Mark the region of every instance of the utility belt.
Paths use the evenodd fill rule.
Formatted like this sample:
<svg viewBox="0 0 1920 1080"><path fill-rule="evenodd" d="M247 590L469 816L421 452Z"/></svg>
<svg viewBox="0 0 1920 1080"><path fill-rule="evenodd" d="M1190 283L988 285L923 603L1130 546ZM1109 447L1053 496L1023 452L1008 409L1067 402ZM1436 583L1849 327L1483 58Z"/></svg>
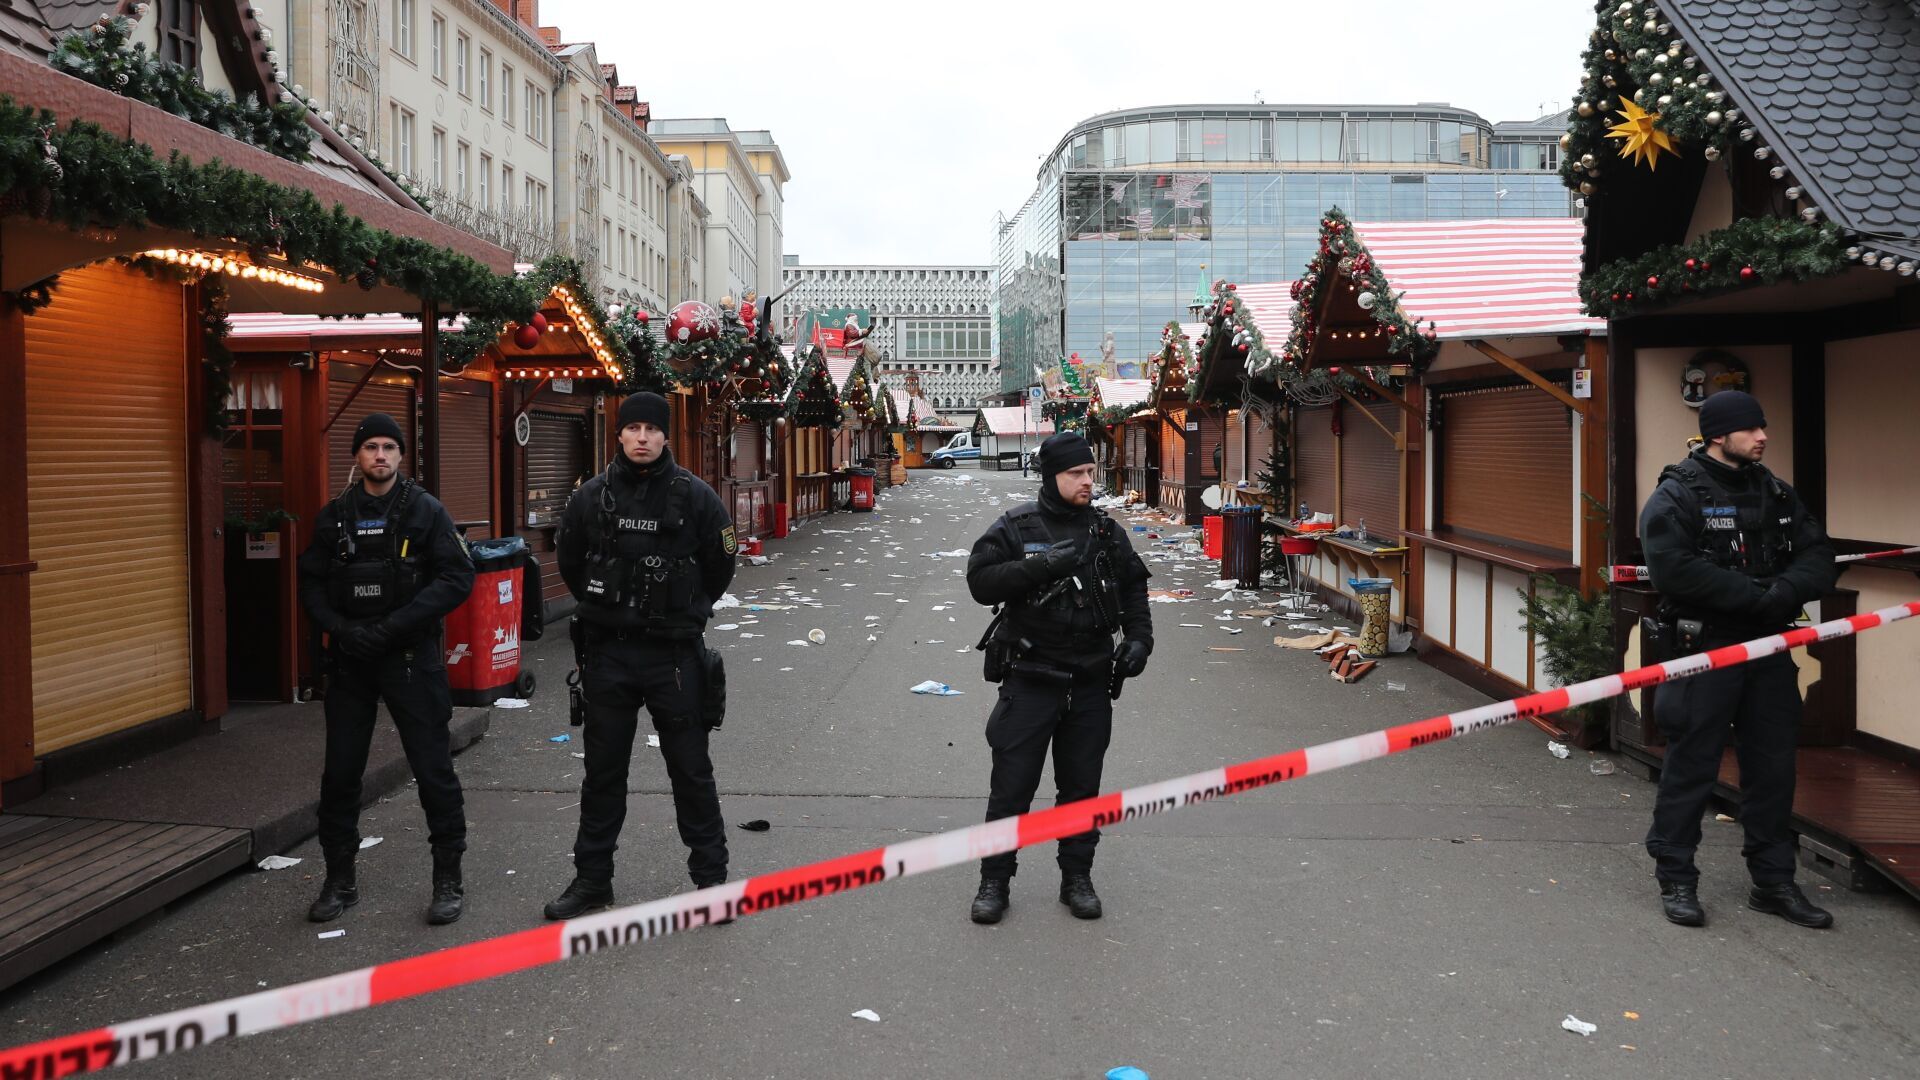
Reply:
<svg viewBox="0 0 1920 1080"><path fill-rule="evenodd" d="M609 641L642 641L686 648L701 667L704 678L700 706L701 721L709 731L722 727L726 709L727 678L722 653L705 647L700 637L680 638L666 637L643 628L611 628L589 622L576 615L569 619L569 638L574 652L575 668L566 678L569 694L569 726L583 726L589 702L584 683L593 645Z"/></svg>
<svg viewBox="0 0 1920 1080"><path fill-rule="evenodd" d="M1705 622L1700 619L1655 615L1641 617L1642 640L1641 645L1642 660L1649 664L1660 663L1680 656L1691 655L1702 651L1707 631Z"/></svg>

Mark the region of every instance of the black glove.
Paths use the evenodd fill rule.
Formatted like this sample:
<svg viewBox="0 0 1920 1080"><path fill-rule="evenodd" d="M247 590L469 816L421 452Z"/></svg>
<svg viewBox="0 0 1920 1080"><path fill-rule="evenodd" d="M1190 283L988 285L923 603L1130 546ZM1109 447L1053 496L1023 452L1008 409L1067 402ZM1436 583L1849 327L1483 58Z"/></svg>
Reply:
<svg viewBox="0 0 1920 1080"><path fill-rule="evenodd" d="M1763 622L1771 626L1785 625L1793 621L1800 613L1802 606L1789 583L1783 580L1775 580L1762 596L1756 606L1756 613Z"/></svg>
<svg viewBox="0 0 1920 1080"><path fill-rule="evenodd" d="M366 660L377 659L386 653L392 645L393 636L390 627L383 621L351 625L340 631L336 636L344 653L351 657Z"/></svg>
<svg viewBox="0 0 1920 1080"><path fill-rule="evenodd" d="M1152 648L1143 641L1128 639L1117 645L1114 652L1115 673L1126 678L1138 677L1144 670Z"/></svg>
<svg viewBox="0 0 1920 1080"><path fill-rule="evenodd" d="M1068 539L1055 542L1041 555L1029 561L1037 564L1042 582L1050 582L1069 576L1079 564L1080 559L1075 541Z"/></svg>

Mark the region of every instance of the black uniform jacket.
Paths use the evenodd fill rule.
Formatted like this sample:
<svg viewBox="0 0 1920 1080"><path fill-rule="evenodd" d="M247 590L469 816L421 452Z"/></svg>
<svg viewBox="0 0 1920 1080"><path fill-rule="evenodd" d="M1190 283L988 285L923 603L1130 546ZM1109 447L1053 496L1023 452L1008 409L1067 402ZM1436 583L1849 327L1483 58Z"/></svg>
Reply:
<svg viewBox="0 0 1920 1080"><path fill-rule="evenodd" d="M602 490L611 480L617 516L643 517L655 521L667 521L673 477L686 478L686 520L676 535L659 535L659 554L690 557L698 568L691 607L674 626L661 628L673 636L698 636L713 613L713 605L724 593L735 575L737 547L731 516L718 495L703 480L675 463L669 449L644 473L618 457L607 469L577 489L564 511L557 540L557 566L571 593L582 602L579 615L587 621L624 629L623 614L585 602L587 563L599 524ZM629 559L640 552L623 547L640 541L637 533L621 533L616 553Z"/></svg>
<svg viewBox="0 0 1920 1080"><path fill-rule="evenodd" d="M1669 473L1643 507L1639 530L1653 585L1682 615L1704 619L1720 631L1775 633L1780 627L1766 625L1759 610L1761 599L1776 580L1788 582L1796 601L1803 604L1818 598L1830 590L1839 576L1827 535L1793 490L1759 464L1734 469L1697 450L1688 459L1739 505L1767 506L1776 483L1786 492L1790 521L1783 527L1792 547L1791 556L1775 568L1776 573L1756 575L1720 565L1704 552L1703 537L1708 527L1695 490Z"/></svg>
<svg viewBox="0 0 1920 1080"><path fill-rule="evenodd" d="M406 539L410 556L416 555L417 585L410 600L385 616L396 647L407 647L439 636L441 621L468 597L474 581L473 564L443 503L415 483L401 520L394 523L394 537ZM363 485L357 484L340 499L331 501L317 514L312 539L297 561L300 602L318 627L332 634L352 621L334 609L327 579L337 552L343 522L338 519L342 502L353 520L386 517L391 499L399 497L399 484L383 499L368 495Z"/></svg>
<svg viewBox="0 0 1920 1080"><path fill-rule="evenodd" d="M1009 621L1018 624L1023 620L1023 603L1043 593L1049 584L1040 568L1044 560L1031 559L1017 527L1010 519L1035 507L1030 503L1015 507L993 524L972 546L965 577L974 600L984 605L1009 604ZM1061 515L1048 502L1041 502L1039 518L1050 540L1076 540L1083 567L1088 563L1087 549L1093 541L1092 525L1097 520L1115 555L1121 629L1126 640L1143 642L1151 650L1154 641L1146 586L1151 575L1118 523L1097 510L1083 509ZM1092 667L1111 656L1111 633L1100 629L1090 607L1075 609L1073 628L1064 641L1035 639L1037 657L1080 668Z"/></svg>

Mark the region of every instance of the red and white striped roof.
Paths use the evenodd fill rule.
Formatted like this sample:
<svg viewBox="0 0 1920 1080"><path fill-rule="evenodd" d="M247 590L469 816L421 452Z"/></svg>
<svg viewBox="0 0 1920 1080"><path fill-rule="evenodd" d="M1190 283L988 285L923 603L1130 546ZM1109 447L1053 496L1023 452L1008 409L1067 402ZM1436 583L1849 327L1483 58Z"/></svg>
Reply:
<svg viewBox="0 0 1920 1080"><path fill-rule="evenodd" d="M1021 435L1052 435L1056 429L1050 419L1042 419L1036 427L1033 423L1028 408L1021 406L981 408L980 417L988 433L996 436Z"/></svg>
<svg viewBox="0 0 1920 1080"><path fill-rule="evenodd" d="M844 389L851 374L856 360L828 357L825 362L829 380L837 391Z"/></svg>
<svg viewBox="0 0 1920 1080"><path fill-rule="evenodd" d="M1585 222L1571 218L1423 222L1355 223L1353 228L1393 290L1404 293L1400 309L1424 327L1431 320L1441 340L1573 333L1604 334L1607 322L1586 315L1577 292ZM1284 341L1261 325L1271 348ZM1275 288L1271 286L1240 286L1243 297L1250 288Z"/></svg>
<svg viewBox="0 0 1920 1080"><path fill-rule="evenodd" d="M1152 382L1145 379L1112 379L1101 377L1096 379L1095 398L1101 407L1118 407L1146 403L1151 395Z"/></svg>
<svg viewBox="0 0 1920 1080"><path fill-rule="evenodd" d="M1258 284L1238 284L1232 294L1243 307L1270 351L1278 352L1292 332L1291 316L1295 303L1291 295L1292 282Z"/></svg>

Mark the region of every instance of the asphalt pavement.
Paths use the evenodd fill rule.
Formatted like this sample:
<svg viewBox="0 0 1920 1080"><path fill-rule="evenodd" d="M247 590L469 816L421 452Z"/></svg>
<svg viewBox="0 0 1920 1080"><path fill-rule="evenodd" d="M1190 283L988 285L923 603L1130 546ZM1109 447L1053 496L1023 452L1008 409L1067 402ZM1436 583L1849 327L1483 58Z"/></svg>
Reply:
<svg viewBox="0 0 1920 1080"><path fill-rule="evenodd" d="M1832 932L1807 931L1745 909L1738 826L1710 820L1701 860L1710 926L1690 931L1662 921L1642 838L1654 790L1624 773L1594 776L1587 753L1556 760L1536 730L1523 724L1125 825L1105 833L1094 869L1107 917L1081 923L1060 906L1051 851L1024 851L1008 918L993 928L967 921L975 873L955 868L138 1066L127 1076L260 1077L1096 1077L1130 1064L1154 1077L1904 1077L1920 1074L1920 909L1903 897L1806 886L1839 920ZM731 714L712 744L728 821L768 820L770 831L729 830L736 878L979 821L990 766L982 732L993 697L972 647L987 617L967 596L958 552L1037 483L1009 473L917 472L870 515L835 514L770 545L768 563L743 567L708 639L728 656ZM237 875L0 996L0 1031L16 1044L525 929L569 878L582 746L565 735L565 634L536 647L540 688L528 709L496 709L488 736L456 761L469 800L468 915L450 928L423 926L429 864L424 824L411 788L368 809L361 829L385 840L361 856L361 904L328 928L303 920L322 868L312 841L294 850L299 867ZM1208 589L1213 565L1137 532L1159 588L1193 589L1192 602L1154 604L1158 649L1118 705L1105 789L1158 780L1482 703L1487 699L1408 656L1392 658L1354 686L1335 684L1312 654L1274 648L1275 627L1215 616L1258 606ZM690 888L658 758L638 747L615 889L623 904ZM928 678L953 685L960 697L915 696L907 688ZM1599 1027L1591 1037L1562 1030L1569 1014Z"/></svg>

